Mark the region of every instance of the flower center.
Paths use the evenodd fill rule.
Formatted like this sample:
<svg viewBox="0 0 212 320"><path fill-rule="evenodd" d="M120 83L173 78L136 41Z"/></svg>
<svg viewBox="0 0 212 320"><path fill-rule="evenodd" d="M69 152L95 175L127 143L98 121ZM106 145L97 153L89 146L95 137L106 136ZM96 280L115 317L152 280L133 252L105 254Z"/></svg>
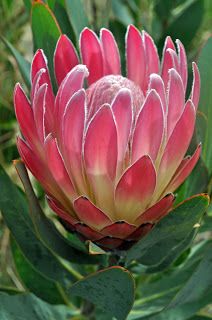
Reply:
<svg viewBox="0 0 212 320"><path fill-rule="evenodd" d="M121 88L128 88L131 92L133 107L135 114L140 110L144 99L143 93L139 87L132 81L120 75L108 75L103 77L91 85L86 91L87 95L87 99L89 114L88 113L89 118L92 117L101 106L106 103L111 104L113 100Z"/></svg>

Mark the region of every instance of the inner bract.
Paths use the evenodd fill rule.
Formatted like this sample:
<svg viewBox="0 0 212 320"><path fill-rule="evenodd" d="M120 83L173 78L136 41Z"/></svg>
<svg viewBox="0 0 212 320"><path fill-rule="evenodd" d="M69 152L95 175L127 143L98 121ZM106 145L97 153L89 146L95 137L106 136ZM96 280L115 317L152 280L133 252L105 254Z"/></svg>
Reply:
<svg viewBox="0 0 212 320"><path fill-rule="evenodd" d="M125 88L130 90L133 104L134 114L137 114L143 104L144 98L143 92L141 90L134 82L120 75L109 75L103 77L89 87L86 91L87 95L88 111L88 117L91 118L102 105L107 104L111 104L113 100L117 94L121 89Z"/></svg>

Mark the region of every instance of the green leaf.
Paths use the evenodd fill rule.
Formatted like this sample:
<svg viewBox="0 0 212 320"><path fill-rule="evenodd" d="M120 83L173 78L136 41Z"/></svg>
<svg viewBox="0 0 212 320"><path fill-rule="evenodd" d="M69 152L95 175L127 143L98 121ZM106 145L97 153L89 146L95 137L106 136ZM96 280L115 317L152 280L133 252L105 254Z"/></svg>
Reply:
<svg viewBox="0 0 212 320"><path fill-rule="evenodd" d="M200 26L201 25L204 14L204 0L194 0L192 1L188 1L188 5L185 6L185 9L176 14L168 28L166 28L164 36L169 35L174 39L175 39L179 38L187 48L190 44L190 43L194 37Z"/></svg>
<svg viewBox="0 0 212 320"><path fill-rule="evenodd" d="M24 294L12 296L8 295L4 293L0 293L0 314L2 320L62 320L70 320L77 312L73 311L68 308L64 306L53 306L46 303L41 300L32 294Z"/></svg>
<svg viewBox="0 0 212 320"><path fill-rule="evenodd" d="M212 319L211 317L203 316L195 316L189 319L190 320L208 320Z"/></svg>
<svg viewBox="0 0 212 320"><path fill-rule="evenodd" d="M157 265L150 267L145 271L148 273L153 273L157 272L162 271L165 269L177 259L182 253L183 252L188 248L191 243L197 232L197 229L193 229L191 233L181 242L175 247L170 250L170 251L161 262Z"/></svg>
<svg viewBox="0 0 212 320"><path fill-rule="evenodd" d="M82 243L79 244L80 240L78 238L78 242L72 238L72 242L70 241L68 242L59 232L53 224L45 215L41 208L37 198L36 197L31 184L29 178L26 168L24 164L21 160L15 160L14 163L16 168L24 187L25 191L29 204L29 209L34 226L35 231L40 238L45 241L49 248L50 248L59 255L63 258L71 262L74 262L79 264L84 263L88 264L99 263L102 258L94 257L88 254L88 250L84 244ZM78 250L82 251L80 255Z"/></svg>
<svg viewBox="0 0 212 320"><path fill-rule="evenodd" d="M17 289L16 287L4 286L0 286L0 292L4 292L11 295L20 294L25 292L22 290Z"/></svg>
<svg viewBox="0 0 212 320"><path fill-rule="evenodd" d="M34 47L35 52L38 48L42 48L48 60L48 65L50 73L51 79L55 87L54 69L53 62L53 57L57 41L61 34L61 31L57 21L54 15L47 5L43 3L39 2L33 2L32 7L32 28Z"/></svg>
<svg viewBox="0 0 212 320"><path fill-rule="evenodd" d="M116 20L111 20L109 24L109 28L113 34L117 42L119 49L121 61L121 65L122 73L123 77L126 73L126 71L125 64L126 66L125 51L125 45L124 41L126 32L126 26L121 23L120 21Z"/></svg>
<svg viewBox="0 0 212 320"><path fill-rule="evenodd" d="M201 93L199 106L199 110L203 112L207 118L208 123L205 135L205 139L203 142L203 149L202 156L208 169L210 175L212 172L212 146L211 142L212 132L212 94L211 90L212 76L211 62L212 52L212 37L208 39L205 45L201 51L198 61L198 66L200 71L201 81Z"/></svg>
<svg viewBox="0 0 212 320"><path fill-rule="evenodd" d="M145 320L149 319L154 320L181 320L188 319L190 315L186 316L186 313L178 307L178 311L174 309L167 312L168 306L171 300L174 301L175 297L180 293L190 280L191 278L199 268L211 248L211 241L206 241L195 246L191 251L187 259L180 265L175 268L171 268L165 273L158 274L146 283L141 283L140 286L139 293L141 297L135 303L132 311L129 316L129 320Z"/></svg>
<svg viewBox="0 0 212 320"><path fill-rule="evenodd" d="M70 289L70 293L77 296L81 297L91 302L103 311L111 316L115 317L119 320L124 320L127 316L132 307L134 299L134 281L130 273L126 269L119 267L110 267L110 268L102 270L83 279L74 284Z"/></svg>
<svg viewBox="0 0 212 320"><path fill-rule="evenodd" d="M54 7L56 2L57 2L57 0L47 0L49 8L50 8L52 11ZM63 0L59 0L58 2L63 3L61 2L65 2Z"/></svg>
<svg viewBox="0 0 212 320"><path fill-rule="evenodd" d="M31 9L31 0L23 0L25 7L28 13L30 13Z"/></svg>
<svg viewBox="0 0 212 320"><path fill-rule="evenodd" d="M185 320L192 316L199 310L208 304L212 302L212 275L211 271L212 259L212 244L211 244L205 254L203 259L200 263L197 268L186 283L184 287L179 291L165 310L156 315L144 318L142 319L149 320L179 320L177 319Z"/></svg>
<svg viewBox="0 0 212 320"><path fill-rule="evenodd" d="M179 5L183 2L185 2L185 0L177 0L173 1L167 0L159 0L155 2L155 11L159 18L166 19L166 20L170 18L170 14L174 7L176 8Z"/></svg>
<svg viewBox="0 0 212 320"><path fill-rule="evenodd" d="M192 230L195 224L199 222L209 203L209 199L207 195L197 195L187 200L173 210L165 217L157 223L150 233L148 234L131 248L127 253L126 260L128 262L135 259L139 260L142 264L147 265L154 265L158 264L163 258L169 254L172 249L179 245L179 243L185 240L185 239Z"/></svg>
<svg viewBox="0 0 212 320"><path fill-rule="evenodd" d="M117 0L112 0L112 9L115 16L117 20L121 22L123 25L127 26L134 23L133 18L127 5L124 4L123 1Z"/></svg>
<svg viewBox="0 0 212 320"><path fill-rule="evenodd" d="M84 5L84 1L80 0L65 0L65 4L69 18L71 24L75 33L77 41L79 37L81 32L85 27L89 27L89 23L88 18L85 11Z"/></svg>
<svg viewBox="0 0 212 320"><path fill-rule="evenodd" d="M211 232L212 228L212 218L211 213L212 213L211 209L209 209L207 215L204 216L203 224L202 224L200 229L199 232L204 232L208 231Z"/></svg>
<svg viewBox="0 0 212 320"><path fill-rule="evenodd" d="M75 45L78 44L78 39L75 39L76 37L75 33L71 24L69 20L69 18L67 10L65 6L65 0L48 0L48 4L50 8L54 14L57 20L63 34L66 34L72 41Z"/></svg>
<svg viewBox="0 0 212 320"><path fill-rule="evenodd" d="M8 42L5 38L1 37L2 40L9 50L10 52L14 57L18 65L20 72L27 87L30 88L30 63L26 60L25 59L12 45L12 44Z"/></svg>
<svg viewBox="0 0 212 320"><path fill-rule="evenodd" d="M44 276L36 270L33 266L25 257L17 245L14 239L11 238L12 253L16 269L24 285L28 289L37 296L42 299L50 303L55 304L63 304L67 302L64 299L64 295L62 295L62 290L59 284Z"/></svg>
<svg viewBox="0 0 212 320"><path fill-rule="evenodd" d="M4 171L2 167L0 167L0 188L1 192L0 203L0 208L3 217L14 238L21 249L24 255L36 269L47 277L60 283L64 286L69 285L73 281L81 277L75 270L65 267L60 258L44 244L34 231L30 217L27 210L26 203L21 193L11 181Z"/></svg>
<svg viewBox="0 0 212 320"><path fill-rule="evenodd" d="M181 305L187 305L193 304L193 309L195 310L193 313L197 311L204 306L212 301L212 274L211 270L212 262L212 242L206 251L203 259L196 270L192 275L186 284L183 288L174 298L169 305L167 309L175 308Z"/></svg>

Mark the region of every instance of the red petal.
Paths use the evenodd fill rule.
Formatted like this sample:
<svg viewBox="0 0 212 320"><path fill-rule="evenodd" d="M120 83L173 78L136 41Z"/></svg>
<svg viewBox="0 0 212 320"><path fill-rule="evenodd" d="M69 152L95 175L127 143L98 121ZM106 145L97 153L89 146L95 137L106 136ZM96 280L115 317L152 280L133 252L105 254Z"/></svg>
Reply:
<svg viewBox="0 0 212 320"><path fill-rule="evenodd" d="M63 190L66 195L68 199L72 199L76 197L74 187L69 177L65 167L64 164L63 160L61 156L55 139L50 135L46 138L44 146L46 154L46 158L48 165L50 171L52 175L59 187Z"/></svg>
<svg viewBox="0 0 212 320"><path fill-rule="evenodd" d="M184 111L181 117L177 123L169 139L164 152L160 165L158 173L158 182L157 191L161 194L164 188L171 179L181 162L187 150L191 140L193 134L195 122L195 113L193 103L189 99L185 107Z"/></svg>
<svg viewBox="0 0 212 320"><path fill-rule="evenodd" d="M127 31L126 38L126 47L127 71L127 75L129 79L130 79L140 86L141 89L144 90L145 84L146 71L145 62L145 54L144 47L140 32L134 27L135 26L130 25Z"/></svg>
<svg viewBox="0 0 212 320"><path fill-rule="evenodd" d="M81 34L80 41L80 49L83 63L87 66L89 71L88 84L90 85L94 82L95 82L103 76L103 60L101 47L98 39L95 33L86 27L82 32Z"/></svg>
<svg viewBox="0 0 212 320"><path fill-rule="evenodd" d="M150 232L154 225L149 223L141 225L136 231L135 231L131 234L129 236L127 240L132 240L137 241L142 238L147 234Z"/></svg>
<svg viewBox="0 0 212 320"><path fill-rule="evenodd" d="M175 48L173 49L170 48L168 49L167 50L172 60L172 64L174 69L179 73L180 73L179 59L178 58Z"/></svg>
<svg viewBox="0 0 212 320"><path fill-rule="evenodd" d="M39 154L39 158L29 147L22 139L18 138L17 143L18 149L21 156L24 162L28 168L39 182L40 182L45 190L46 193L55 198L60 202L64 204L62 205L69 211L72 207L70 202L64 194L61 189L55 181L52 175L49 170L49 168L40 155Z"/></svg>
<svg viewBox="0 0 212 320"><path fill-rule="evenodd" d="M94 205L88 198L81 196L74 201L74 208L78 217L80 221L88 225L89 226L99 230L103 228L112 222L106 215L106 214Z"/></svg>
<svg viewBox="0 0 212 320"><path fill-rule="evenodd" d="M110 106L105 104L95 115L91 121L86 134L84 148L84 155L86 172L89 180L93 188L96 204L100 207L106 212L113 211L113 181L116 175L117 157L117 132L116 127Z"/></svg>
<svg viewBox="0 0 212 320"><path fill-rule="evenodd" d="M54 56L54 62L55 74L57 81L58 85L61 85L60 84L65 77L68 72L79 63L79 61L77 53L70 39L64 34L62 35L61 35L57 43L57 44Z"/></svg>
<svg viewBox="0 0 212 320"><path fill-rule="evenodd" d="M34 110L34 101L38 91L40 87L45 85L47 88L46 87L45 100L45 109L43 122L44 128L44 133L46 137L50 131L51 133L54 129L54 112L53 114L54 106L54 96L52 92L52 88L50 87L46 78L46 69L43 68L38 70L38 71L34 77L31 90L31 96L32 106Z"/></svg>
<svg viewBox="0 0 212 320"><path fill-rule="evenodd" d="M14 104L16 116L17 119L22 133L24 137L32 148L35 144L39 143L37 132L34 121L33 111L29 102L23 90L20 85L21 84L17 84L14 91Z"/></svg>
<svg viewBox="0 0 212 320"><path fill-rule="evenodd" d="M93 241L101 239L104 236L101 233L92 229L86 225L79 223L78 222L75 226L77 231L78 232L86 238L86 240L90 240Z"/></svg>
<svg viewBox="0 0 212 320"><path fill-rule="evenodd" d="M154 43L153 39L151 37L147 32L143 31L143 36L145 51L145 55L147 63L146 68L147 66L147 73L148 77L153 73L159 73L159 58L157 50L157 48ZM149 80L150 79L147 79L147 84Z"/></svg>
<svg viewBox="0 0 212 320"><path fill-rule="evenodd" d="M184 165L180 166L180 170L177 170L177 172L166 189L166 192L172 192L176 190L183 182L189 175L192 171L196 164L199 159L201 152L201 145L199 145L193 155L188 159L184 163Z"/></svg>
<svg viewBox="0 0 212 320"><path fill-rule="evenodd" d="M88 76L88 72L87 68L83 65L78 65L72 69L66 76L64 80L62 82L59 89L56 97L55 106L55 116L59 125L62 121L62 118L67 104L73 95L75 93L79 90L82 89L83 83L85 77ZM56 131L60 130L57 126Z"/></svg>
<svg viewBox="0 0 212 320"><path fill-rule="evenodd" d="M50 174L49 173L48 169L41 159L39 158L21 138L17 138L17 146L21 157L28 168L39 182L40 182L48 193L53 194L54 194L55 183Z"/></svg>
<svg viewBox="0 0 212 320"><path fill-rule="evenodd" d="M161 219L168 211L172 206L175 199L174 195L172 194L167 194L167 195L154 205L141 214L135 221L134 223L137 225L139 225L147 223L153 223Z"/></svg>
<svg viewBox="0 0 212 320"><path fill-rule="evenodd" d="M103 28L100 32L100 38L102 46L104 65L104 75L113 74L120 74L121 72L120 59L118 47L113 35L109 30Z"/></svg>
<svg viewBox="0 0 212 320"><path fill-rule="evenodd" d="M136 227L135 225L132 225L126 222L122 221L118 221L110 225L105 227L105 228L101 230L101 233L107 236L110 236L118 238L124 239L130 235L131 233L135 231Z"/></svg>
<svg viewBox="0 0 212 320"><path fill-rule="evenodd" d="M60 218L64 220L75 229L74 225L79 222L78 221L74 216L74 214L72 211L71 213L66 211L60 207L58 203L53 198L49 197L47 197L47 200L50 207ZM71 214L72 212L72 216Z"/></svg>
<svg viewBox="0 0 212 320"><path fill-rule="evenodd" d="M33 104L34 119L38 135L41 142L43 143L45 138L44 120L45 102L47 100L45 100L47 89L47 84L43 84L38 90L34 99Z"/></svg>
<svg viewBox="0 0 212 320"><path fill-rule="evenodd" d="M121 164L124 159L131 131L132 121L132 101L130 91L127 89L121 89L116 96L113 101L111 106L113 111L117 127L118 143L118 160Z"/></svg>
<svg viewBox="0 0 212 320"><path fill-rule="evenodd" d="M164 82L165 88L167 88L168 80L169 76L168 75L168 70L174 67L173 62L173 60L170 52L168 49L176 50L173 42L171 38L168 36L165 41L164 48L163 47L162 63L161 70L162 68L161 76Z"/></svg>
<svg viewBox="0 0 212 320"><path fill-rule="evenodd" d="M165 115L167 112L167 107L166 94L164 84L162 78L157 74L151 74L150 77L149 87L149 91L154 88L160 97L164 112Z"/></svg>
<svg viewBox="0 0 212 320"><path fill-rule="evenodd" d="M112 179L114 179L116 173L117 153L117 133L115 124L111 110L110 105L104 105L95 115L90 123L86 134L85 143L85 161L87 172L91 174L107 174ZM110 151L110 155L108 154Z"/></svg>
<svg viewBox="0 0 212 320"><path fill-rule="evenodd" d="M40 69L44 68L46 71L47 72L43 73L42 78L40 82L40 85L47 83L48 85L48 90L49 100L51 103L51 108L53 108L54 104L54 96L53 92L50 78L47 65L47 60L44 54L42 49L38 49L35 54L33 58L31 70L31 79L33 83L35 77L37 73Z"/></svg>
<svg viewBox="0 0 212 320"><path fill-rule="evenodd" d="M31 88L31 92L30 96L32 104L33 106L33 102L37 92L41 85L46 84L46 82L44 82L42 78L46 72L46 69L42 68L40 69L39 69L35 76L34 76Z"/></svg>
<svg viewBox="0 0 212 320"><path fill-rule="evenodd" d="M85 92L83 88L73 95L71 99L67 104L65 112L63 118L62 127L61 148L65 163L67 169L77 189L81 193L86 193L86 188L85 181L83 173L84 170L82 162L82 147L84 130L85 122Z"/></svg>
<svg viewBox="0 0 212 320"><path fill-rule="evenodd" d="M32 61L31 70L31 81L33 82L36 75L39 70L43 68L46 70L47 70L47 60L42 49L38 49L35 54ZM45 76L46 84L50 79L48 73L46 73Z"/></svg>
<svg viewBox="0 0 212 320"><path fill-rule="evenodd" d="M185 93L184 88L181 77L180 76L176 70L172 68L172 69L169 70L169 74L168 95L168 109L167 130L167 139L168 139L173 130L183 111L185 103Z"/></svg>
<svg viewBox="0 0 212 320"><path fill-rule="evenodd" d="M103 247L107 249L115 249L119 247L120 247L120 245L124 242L122 241L124 240L115 238L109 237L105 237L100 240L96 241L96 244Z"/></svg>
<svg viewBox="0 0 212 320"><path fill-rule="evenodd" d="M179 68L179 72L181 76L184 86L185 91L186 91L187 83L188 74L187 63L187 58L184 46L183 45L180 40L177 39L176 41L178 49Z"/></svg>
<svg viewBox="0 0 212 320"><path fill-rule="evenodd" d="M162 104L159 96L155 90L151 90L146 98L146 99L137 119L137 120L133 137L132 150L132 162L136 161L144 155L149 155L153 161L155 161L162 141L164 130L164 118Z"/></svg>
<svg viewBox="0 0 212 320"><path fill-rule="evenodd" d="M115 192L115 197L117 213L117 219L124 220L130 222L134 221L136 217L147 204L150 200L155 188L156 180L156 173L152 161L149 156L143 156L127 169L120 179L117 185Z"/></svg>

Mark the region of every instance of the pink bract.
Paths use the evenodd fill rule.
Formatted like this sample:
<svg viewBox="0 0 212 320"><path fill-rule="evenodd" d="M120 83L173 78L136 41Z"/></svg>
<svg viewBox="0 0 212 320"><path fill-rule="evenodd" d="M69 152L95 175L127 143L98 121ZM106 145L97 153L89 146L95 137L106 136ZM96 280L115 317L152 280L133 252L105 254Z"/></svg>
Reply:
<svg viewBox="0 0 212 320"><path fill-rule="evenodd" d="M173 193L192 171L200 156L200 144L191 157L185 156L193 134L200 91L200 79L197 66L193 62L193 83L189 100L184 99L187 86L187 60L185 50L181 42L176 40L177 49L169 36L164 45L162 62L160 63L156 47L150 35L144 31L140 33L134 26L129 26L126 35L126 77L122 76L119 52L115 39L109 30L102 28L99 39L94 32L86 28L82 31L79 42L81 60L71 41L63 34L58 41L54 57L55 76L58 86L56 97L53 92L46 59L42 50L36 51L31 68L31 95L29 101L19 84L15 87L14 100L16 114L23 137L19 137L17 142L20 155L28 168L44 188L50 206L58 215L69 229L79 234L84 240L88 239L107 249L123 248L143 237L164 216L170 211L174 200Z"/></svg>

